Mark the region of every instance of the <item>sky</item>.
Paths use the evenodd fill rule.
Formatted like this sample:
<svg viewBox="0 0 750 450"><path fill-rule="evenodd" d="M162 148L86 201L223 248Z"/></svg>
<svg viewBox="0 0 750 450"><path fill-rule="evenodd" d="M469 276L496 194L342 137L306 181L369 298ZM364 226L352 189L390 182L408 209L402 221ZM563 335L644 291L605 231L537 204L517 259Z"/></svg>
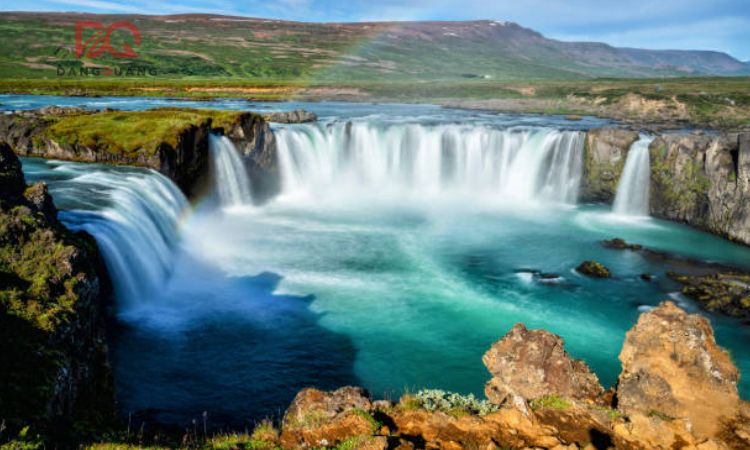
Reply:
<svg viewBox="0 0 750 450"><path fill-rule="evenodd" d="M2 0L0 10L13 11L68 11L112 13L174 14L179 13L211 13L305 21L327 22L385 20L461 20L484 19L511 21L540 32L549 37L562 40L605 42L617 46L657 49L696 49L724 51L741 60L750 60L750 0L343 0L89 0Z"/></svg>

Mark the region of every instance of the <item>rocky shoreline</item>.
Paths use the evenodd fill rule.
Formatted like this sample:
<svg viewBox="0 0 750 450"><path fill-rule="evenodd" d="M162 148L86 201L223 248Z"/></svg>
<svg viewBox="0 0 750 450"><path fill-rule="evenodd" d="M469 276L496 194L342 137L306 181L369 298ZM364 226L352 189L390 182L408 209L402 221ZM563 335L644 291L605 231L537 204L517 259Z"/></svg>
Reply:
<svg viewBox="0 0 750 450"><path fill-rule="evenodd" d="M484 388L488 401L439 391L425 391L405 395L397 402L374 400L362 388L346 387L330 392L308 389L300 392L285 413L279 431L267 422L240 441L245 447L295 449L308 448L373 449L557 449L740 449L750 447L750 404L740 400L737 391L738 371L727 352L717 346L708 320L700 316L688 314L671 302L665 302L643 314L627 334L619 357L623 368L616 386L606 391L584 362L574 359L566 352L562 338L544 330L530 330L519 323L485 353L483 361L492 376Z"/></svg>

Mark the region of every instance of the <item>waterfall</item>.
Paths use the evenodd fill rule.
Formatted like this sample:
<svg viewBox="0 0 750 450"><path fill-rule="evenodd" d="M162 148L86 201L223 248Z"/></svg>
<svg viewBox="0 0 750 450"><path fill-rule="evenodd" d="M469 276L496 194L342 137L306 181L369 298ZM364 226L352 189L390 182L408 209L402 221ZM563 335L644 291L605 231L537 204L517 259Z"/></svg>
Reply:
<svg viewBox="0 0 750 450"><path fill-rule="evenodd" d="M649 216L650 179L650 164L649 145L653 141L653 137L643 135L631 146L618 186L613 210L617 215L636 216Z"/></svg>
<svg viewBox="0 0 750 450"><path fill-rule="evenodd" d="M211 134L209 138L210 165L220 204L225 207L238 206L252 202L250 183L249 177L240 155L233 143L225 136Z"/></svg>
<svg viewBox="0 0 750 450"><path fill-rule="evenodd" d="M429 195L433 194L462 193L473 196L486 196L506 202L525 202L540 200L567 203L576 203L582 172L583 150L583 132L546 129L499 129L486 126L405 124L363 122L283 126L276 131L283 193L288 194L331 192L341 195L360 195L362 191L382 193Z"/></svg>
<svg viewBox="0 0 750 450"><path fill-rule="evenodd" d="M87 172L67 182L65 187L77 196L94 196L105 206L91 210L60 211L60 219L72 230L84 230L94 236L101 251L111 277L116 297L121 304L139 302L162 287L169 275L173 264L173 255L178 239L178 225L188 206L187 200L177 187L168 179L155 171L134 171L126 174L109 171Z"/></svg>

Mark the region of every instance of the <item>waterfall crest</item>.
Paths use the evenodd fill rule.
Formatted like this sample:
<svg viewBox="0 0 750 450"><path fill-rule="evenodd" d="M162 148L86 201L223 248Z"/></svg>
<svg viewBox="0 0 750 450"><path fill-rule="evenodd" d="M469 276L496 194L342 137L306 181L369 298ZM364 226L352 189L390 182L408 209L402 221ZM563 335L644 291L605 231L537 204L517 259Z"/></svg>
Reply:
<svg viewBox="0 0 750 450"><path fill-rule="evenodd" d="M240 206L252 202L250 179L239 153L233 143L225 136L210 134L209 139L210 165L217 195L221 206L226 207Z"/></svg>
<svg viewBox="0 0 750 450"><path fill-rule="evenodd" d="M390 192L426 195L450 193L463 193L474 196L486 195L507 202L525 202L539 200L567 203L576 203L582 173L584 133L546 129L499 129L485 126L398 124L363 122L345 123L339 122L331 124L307 124L281 128L276 131L283 193L290 194L327 192L350 193L365 189L369 192Z"/></svg>
<svg viewBox="0 0 750 450"><path fill-rule="evenodd" d="M631 147L619 182L613 208L615 214L627 216L649 216L650 179L650 162L649 147L654 138L642 135Z"/></svg>
<svg viewBox="0 0 750 450"><path fill-rule="evenodd" d="M79 176L70 181L74 188L95 192L107 206L102 209L61 211L59 215L64 224L74 230L84 230L96 238L111 277L115 293L119 303L128 304L138 302L163 286L173 267L173 255L179 239L178 230L180 220L189 207L187 200L181 192L169 179L154 171L133 172L126 175L103 171L96 171Z"/></svg>

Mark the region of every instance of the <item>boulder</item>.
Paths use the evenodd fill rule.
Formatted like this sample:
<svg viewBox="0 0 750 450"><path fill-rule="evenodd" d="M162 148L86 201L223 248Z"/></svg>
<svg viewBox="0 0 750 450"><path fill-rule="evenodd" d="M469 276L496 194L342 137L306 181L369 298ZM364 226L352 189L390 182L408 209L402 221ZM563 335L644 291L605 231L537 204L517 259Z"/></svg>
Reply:
<svg viewBox="0 0 750 450"><path fill-rule="evenodd" d="M619 358L623 368L617 384L617 408L628 415L642 414L665 419L687 419L693 432L700 437L711 437L719 431L722 423L736 416L740 403L737 387L738 371L728 354L716 344L712 329L707 319L701 316L688 314L673 303L666 301L651 311L642 314L633 328L628 332Z"/></svg>
<svg viewBox="0 0 750 450"><path fill-rule="evenodd" d="M597 377L583 361L572 359L564 349L564 342L560 337L544 330L529 330L522 324L516 324L508 333L488 350L483 357L483 362L493 377L485 386L485 392L488 399L495 404L512 404L524 408L526 400L552 395L575 399L583 399L592 400L598 398L604 391Z"/></svg>
<svg viewBox="0 0 750 450"><path fill-rule="evenodd" d="M590 277L599 278L610 278L611 274L610 270L602 264L596 261L590 260L582 262L576 269L576 271L582 274Z"/></svg>
<svg viewBox="0 0 750 450"><path fill-rule="evenodd" d="M668 272L668 276L672 279L683 284L682 293L698 302L702 308L714 312L718 312L737 317L750 317L750 273L744 273L737 271L726 272L722 271L703 275L678 274L673 272Z"/></svg>
<svg viewBox="0 0 750 450"><path fill-rule="evenodd" d="M592 129L587 133L584 158L584 174L582 186L582 198L587 201L605 202L609 203L613 201L616 193L618 183L631 145L638 140L638 135L635 131L616 128Z"/></svg>
<svg viewBox="0 0 750 450"><path fill-rule="evenodd" d="M620 238L612 238L614 239L606 240L602 241L602 246L609 249L620 250L630 250L637 251L643 248L640 244L631 244Z"/></svg>
<svg viewBox="0 0 750 450"><path fill-rule="evenodd" d="M315 389L305 389L299 392L284 415L280 440L283 448L318 447L334 446L346 440L358 437L364 437L372 435L379 426L370 414L372 407L369 395L364 389L355 387L344 387L332 392L326 392Z"/></svg>

